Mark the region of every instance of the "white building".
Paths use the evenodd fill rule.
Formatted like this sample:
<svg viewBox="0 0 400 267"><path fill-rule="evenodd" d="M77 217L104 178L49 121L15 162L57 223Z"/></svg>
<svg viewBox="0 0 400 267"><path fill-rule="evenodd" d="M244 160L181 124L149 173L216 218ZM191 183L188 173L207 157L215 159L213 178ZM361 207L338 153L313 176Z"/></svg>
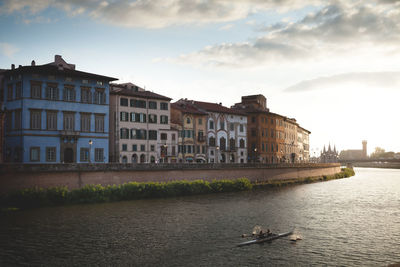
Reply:
<svg viewBox="0 0 400 267"><path fill-rule="evenodd" d="M131 83L123 84L110 84L110 161L124 163L153 163L168 160L168 149L172 151L174 134L176 139L178 133L170 130L170 98L145 90ZM167 154L162 154L166 148Z"/></svg>
<svg viewBox="0 0 400 267"><path fill-rule="evenodd" d="M213 163L247 163L247 115L240 111L225 107L220 104L188 100L201 110L207 112L207 124L208 156L208 162Z"/></svg>

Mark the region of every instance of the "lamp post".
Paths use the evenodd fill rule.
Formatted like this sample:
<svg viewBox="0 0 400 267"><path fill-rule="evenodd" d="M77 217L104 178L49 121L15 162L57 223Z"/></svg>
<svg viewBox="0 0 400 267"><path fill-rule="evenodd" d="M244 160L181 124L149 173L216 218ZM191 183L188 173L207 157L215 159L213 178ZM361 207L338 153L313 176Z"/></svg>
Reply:
<svg viewBox="0 0 400 267"><path fill-rule="evenodd" d="M90 138L89 143L89 163L91 163L91 147L93 143L93 142Z"/></svg>
<svg viewBox="0 0 400 267"><path fill-rule="evenodd" d="M257 150L257 148L254 148L254 164L256 162Z"/></svg>

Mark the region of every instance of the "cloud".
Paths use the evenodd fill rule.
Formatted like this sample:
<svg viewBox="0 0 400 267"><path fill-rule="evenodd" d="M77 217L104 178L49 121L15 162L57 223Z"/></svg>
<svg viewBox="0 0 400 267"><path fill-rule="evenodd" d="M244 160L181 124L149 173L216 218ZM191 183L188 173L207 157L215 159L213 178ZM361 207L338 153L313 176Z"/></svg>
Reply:
<svg viewBox="0 0 400 267"><path fill-rule="evenodd" d="M33 1L29 0L4 0L0 7L1 13L7 13L22 12L34 15L48 8L57 8L63 10L69 15L73 16L82 14L87 15L96 20L119 26L130 27L161 28L175 25L196 24L229 22L244 18L253 13L262 10L276 9L281 11L304 7L304 2L297 0L194 0L189 1L185 0L138 0L134 1L122 0L37 0ZM324 0L312 0L307 2L308 5L318 3Z"/></svg>
<svg viewBox="0 0 400 267"><path fill-rule="evenodd" d="M15 53L19 51L19 49L13 45L11 44L2 42L1 44L0 42L0 50L1 54L2 54L10 58L12 58Z"/></svg>
<svg viewBox="0 0 400 267"><path fill-rule="evenodd" d="M366 54L384 56L391 54L400 54L400 49L398 45L400 38L400 5L396 3L382 3L372 1L335 1L320 8L318 12L308 14L296 22L284 20L267 26L256 28L262 35L257 38L244 43L230 43L219 44L194 52L180 56L181 62L206 65L240 67L272 66L279 64L298 62L306 63L310 61L323 60L330 58L362 55Z"/></svg>
<svg viewBox="0 0 400 267"><path fill-rule="evenodd" d="M317 90L326 90L334 85L334 86L338 86L353 85L357 84L357 89L361 86L365 88L370 87L374 87L383 89L386 88L398 88L400 85L400 72L360 72L356 73L345 73L332 76L322 77L317 78L300 82L285 89L284 91L289 93L296 92L303 92Z"/></svg>

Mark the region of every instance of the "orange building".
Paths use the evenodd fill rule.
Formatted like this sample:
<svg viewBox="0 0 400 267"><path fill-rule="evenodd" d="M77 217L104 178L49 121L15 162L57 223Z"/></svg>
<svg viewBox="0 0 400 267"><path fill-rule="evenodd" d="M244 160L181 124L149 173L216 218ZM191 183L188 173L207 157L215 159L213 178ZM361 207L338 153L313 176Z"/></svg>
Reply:
<svg viewBox="0 0 400 267"><path fill-rule="evenodd" d="M297 127L298 125L295 119L290 119L286 117L269 111L266 99L263 95L250 95L248 96L243 96L241 102L234 105L232 108L238 109L243 111L247 114L248 130L248 148L249 162L272 163L291 162L295 162L298 157L297 138L298 140Z"/></svg>

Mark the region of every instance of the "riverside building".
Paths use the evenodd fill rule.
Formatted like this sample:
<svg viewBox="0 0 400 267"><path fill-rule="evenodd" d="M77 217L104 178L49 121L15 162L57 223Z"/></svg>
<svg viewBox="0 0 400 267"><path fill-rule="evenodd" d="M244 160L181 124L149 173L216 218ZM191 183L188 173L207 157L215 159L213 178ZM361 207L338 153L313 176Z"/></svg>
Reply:
<svg viewBox="0 0 400 267"><path fill-rule="evenodd" d="M143 163L170 162L175 162L173 153L177 148L177 131L170 128L170 98L145 90L131 83L126 83L122 84L111 84L110 101L110 159L112 162L129 163Z"/></svg>
<svg viewBox="0 0 400 267"><path fill-rule="evenodd" d="M295 119L291 119L281 115L271 112L267 107L267 100L262 94L256 95L242 96L242 101L232 106L233 109L243 111L247 116L247 120L248 126L247 130L248 142L248 153L250 162L270 163L293 162L298 162L300 158L299 153L298 141L298 136L297 132L299 127ZM304 153L308 153L308 147L307 145L307 150L301 149L302 153L301 158L309 158L309 156L304 156ZM308 135L310 132L304 129L304 133L309 133L304 137L308 145Z"/></svg>
<svg viewBox="0 0 400 267"><path fill-rule="evenodd" d="M34 60L30 66L20 66L16 68L12 64L11 69L3 72L2 86L5 115L5 135L4 162L35 163L72 163L76 162L95 163L101 163L108 162L109 130L108 126L109 106L109 82L117 79L101 75L76 70L75 65L67 63L60 55L56 55L53 62L43 65L36 65Z"/></svg>
<svg viewBox="0 0 400 267"><path fill-rule="evenodd" d="M203 163L208 162L207 151L206 132L207 134L207 117L208 113L202 111L189 101L181 101L183 100L171 104L171 125L179 130L178 141L178 161L192 163L192 162Z"/></svg>
<svg viewBox="0 0 400 267"><path fill-rule="evenodd" d="M206 123L207 131L206 137L208 141L208 148L207 155L209 163L247 163L247 115L241 111L225 107L220 104L182 99L177 103L191 103L200 110L207 113L207 119Z"/></svg>

